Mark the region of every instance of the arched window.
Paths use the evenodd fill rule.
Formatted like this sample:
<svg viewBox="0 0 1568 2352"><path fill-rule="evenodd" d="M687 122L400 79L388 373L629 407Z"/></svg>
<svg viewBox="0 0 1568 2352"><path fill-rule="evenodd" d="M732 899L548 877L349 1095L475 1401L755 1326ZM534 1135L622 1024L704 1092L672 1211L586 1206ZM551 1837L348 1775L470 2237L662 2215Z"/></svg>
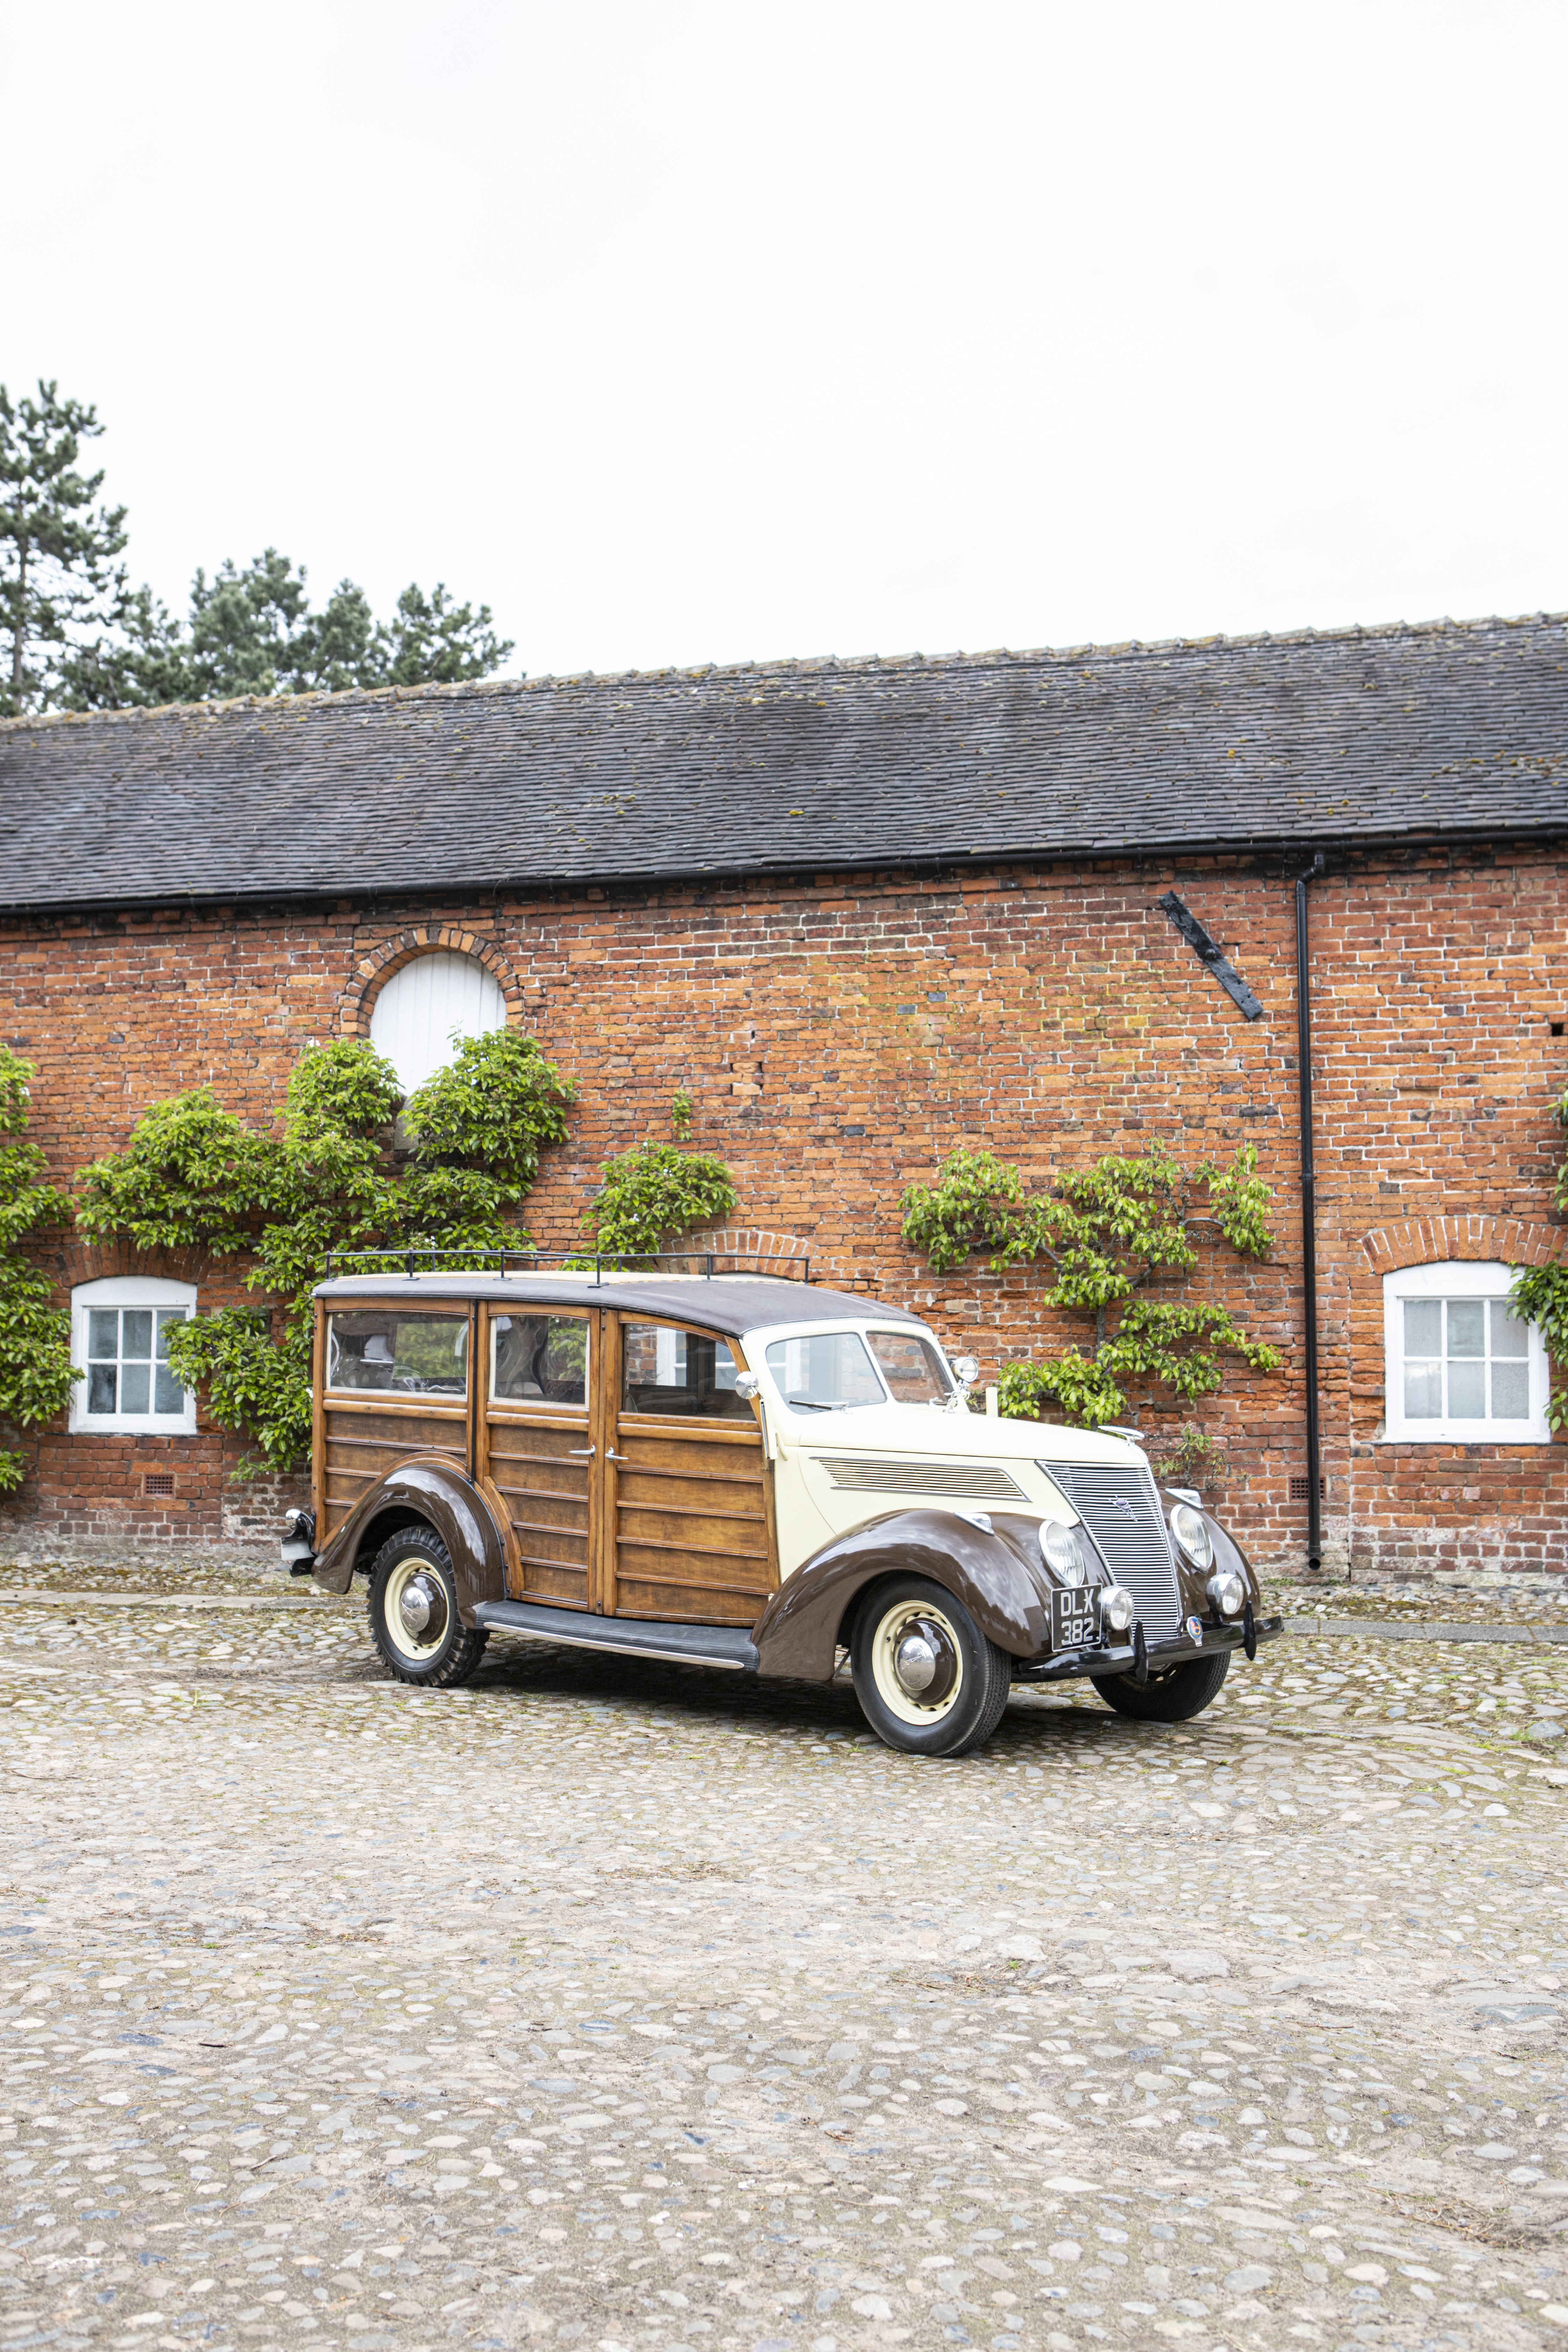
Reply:
<svg viewBox="0 0 1568 2352"><path fill-rule="evenodd" d="M405 1096L453 1059L457 1041L503 1028L507 1017L500 983L475 957L443 951L416 956L392 975L375 998L370 1020L370 1039L395 1069Z"/></svg>
<svg viewBox="0 0 1568 2352"><path fill-rule="evenodd" d="M121 1277L94 1281L74 1288L71 1300L72 1360L85 1376L73 1385L69 1425L79 1432L195 1434L196 1398L175 1380L166 1360L170 1327L195 1314L197 1294L193 1284L146 1277Z"/></svg>
<svg viewBox="0 0 1568 2352"><path fill-rule="evenodd" d="M1385 1435L1391 1442L1548 1443L1549 1365L1539 1328L1510 1311L1510 1267L1500 1262L1450 1262L1418 1265L1384 1276Z"/></svg>

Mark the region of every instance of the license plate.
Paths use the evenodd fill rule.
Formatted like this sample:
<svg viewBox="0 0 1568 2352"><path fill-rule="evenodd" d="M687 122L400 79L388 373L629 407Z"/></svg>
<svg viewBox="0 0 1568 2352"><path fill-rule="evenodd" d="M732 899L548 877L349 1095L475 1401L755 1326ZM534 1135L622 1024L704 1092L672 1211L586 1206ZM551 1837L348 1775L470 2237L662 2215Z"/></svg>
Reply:
<svg viewBox="0 0 1568 2352"><path fill-rule="evenodd" d="M1079 1648L1093 1644L1100 1637L1100 1606L1098 1590L1086 1587L1073 1590L1058 1590L1051 1594L1051 1646L1054 1651Z"/></svg>

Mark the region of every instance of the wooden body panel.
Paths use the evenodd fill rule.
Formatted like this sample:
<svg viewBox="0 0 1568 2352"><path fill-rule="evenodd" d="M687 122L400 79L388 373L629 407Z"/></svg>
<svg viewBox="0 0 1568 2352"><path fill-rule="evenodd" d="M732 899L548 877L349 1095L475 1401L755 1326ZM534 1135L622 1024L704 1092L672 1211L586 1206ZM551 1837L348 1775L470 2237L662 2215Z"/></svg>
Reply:
<svg viewBox="0 0 1568 2352"><path fill-rule="evenodd" d="M617 1419L614 1465L615 1614L733 1625L751 1625L777 1585L769 1536L763 1444L756 1426L627 1414Z"/></svg>
<svg viewBox="0 0 1568 2352"><path fill-rule="evenodd" d="M468 1408L461 1404L437 1406L372 1402L362 1396L340 1397L329 1393L323 1402L321 1443L318 1455L319 1496L318 1549L330 1539L367 1489L400 1462L416 1454L447 1454L466 1468L468 1463Z"/></svg>
<svg viewBox="0 0 1568 2352"><path fill-rule="evenodd" d="M590 1608L595 1457L586 1454L589 1443L589 1414L509 1412L492 1406L485 1421L487 1475L503 1502L515 1547L515 1559L509 1559L509 1597L556 1601L580 1611Z"/></svg>

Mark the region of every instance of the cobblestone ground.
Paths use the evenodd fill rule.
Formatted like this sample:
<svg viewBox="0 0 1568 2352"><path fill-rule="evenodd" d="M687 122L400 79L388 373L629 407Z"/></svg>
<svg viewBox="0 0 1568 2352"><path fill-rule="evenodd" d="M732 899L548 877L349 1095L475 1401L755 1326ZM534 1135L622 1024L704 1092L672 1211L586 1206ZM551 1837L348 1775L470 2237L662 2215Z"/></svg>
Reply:
<svg viewBox="0 0 1568 2352"><path fill-rule="evenodd" d="M136 1604L123 1572L13 1570L0 1623L2 1822L0 2345L420 2347L580 2342L592 2352L837 2352L891 2345L1020 2347L1568 2346L1562 1817L1568 1648L1330 1637L1276 1644L1191 1727L1136 1727L1089 1698L1020 1693L983 1756L947 1766L899 1758L867 1738L847 1687L768 1686L497 1641L468 1692L422 1696L385 1679L361 1612L236 1570Z"/></svg>

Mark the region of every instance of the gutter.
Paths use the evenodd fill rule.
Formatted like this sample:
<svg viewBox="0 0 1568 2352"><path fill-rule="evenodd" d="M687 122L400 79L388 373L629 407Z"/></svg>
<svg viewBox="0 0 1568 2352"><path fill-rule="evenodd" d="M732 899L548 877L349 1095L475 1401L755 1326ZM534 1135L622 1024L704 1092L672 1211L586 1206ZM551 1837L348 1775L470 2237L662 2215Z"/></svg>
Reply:
<svg viewBox="0 0 1568 2352"><path fill-rule="evenodd" d="M1315 1175L1311 1067L1311 1014L1308 884L1325 871L1325 854L1318 850L1310 868L1295 879L1300 1177L1302 1233L1307 1472L1309 1510L1307 1570L1315 1576L1321 1570L1321 1462L1319 1386Z"/></svg>
<svg viewBox="0 0 1568 2352"><path fill-rule="evenodd" d="M1097 864L1116 861L1166 865L1191 858L1222 857L1232 866L1249 861L1254 868L1287 866L1295 845L1286 836L1234 835L1174 841L977 845L965 852L886 849L870 856L848 856L830 850L778 860L514 874L339 879L306 885L279 881L261 886L0 899L0 921L153 912L174 915L247 907L318 908L347 899L359 904L448 898L455 890L490 901L501 898L555 897L588 889L633 889L812 882L825 875L917 872L956 875L973 863L997 867ZM1373 864L1435 854L1453 856L1473 847L1546 849L1568 844L1568 824L1556 816L1542 824L1498 824L1415 834L1321 835L1341 857L1356 856Z"/></svg>

